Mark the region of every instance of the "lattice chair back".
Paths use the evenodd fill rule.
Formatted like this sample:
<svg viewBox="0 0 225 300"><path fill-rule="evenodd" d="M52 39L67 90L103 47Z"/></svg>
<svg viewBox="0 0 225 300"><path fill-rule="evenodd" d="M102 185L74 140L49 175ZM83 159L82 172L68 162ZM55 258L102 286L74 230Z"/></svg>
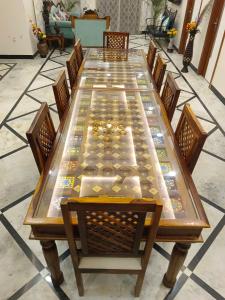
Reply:
<svg viewBox="0 0 225 300"><path fill-rule="evenodd" d="M76 85L78 72L79 68L78 67L77 58L75 50L73 50L68 60L66 61L67 67L69 78L71 90Z"/></svg>
<svg viewBox="0 0 225 300"><path fill-rule="evenodd" d="M109 32L107 31L103 33L103 45L105 48L122 49L128 49L129 45L129 33L125 32Z"/></svg>
<svg viewBox="0 0 225 300"><path fill-rule="evenodd" d="M152 41L154 40L150 40L149 48L148 50L147 57L147 61L150 72L152 72L154 64L157 48L154 42Z"/></svg>
<svg viewBox="0 0 225 300"><path fill-rule="evenodd" d="M159 93L162 85L163 80L165 73L166 68L166 64L163 60L160 54L158 54L156 62L153 73L153 80L154 80L157 92Z"/></svg>
<svg viewBox="0 0 225 300"><path fill-rule="evenodd" d="M83 56L83 52L81 44L80 39L75 43L74 47L76 54L77 59L78 71L82 63L84 57Z"/></svg>
<svg viewBox="0 0 225 300"><path fill-rule="evenodd" d="M190 105L186 104L183 109L182 114L178 123L177 128L175 133L175 137L178 143L180 151L185 161L190 173L192 173L207 137L207 133L203 129L190 107Z"/></svg>
<svg viewBox="0 0 225 300"><path fill-rule="evenodd" d="M60 121L62 119L65 112L67 110L69 106L70 94L66 77L66 75L65 71L61 71L58 77L52 86L55 97L57 107Z"/></svg>
<svg viewBox="0 0 225 300"><path fill-rule="evenodd" d="M51 152L53 145L55 139L56 133L50 114L47 103L45 101L41 106L34 119L29 130L26 133L27 138L34 156L36 163L40 173L43 171L46 162Z"/></svg>
<svg viewBox="0 0 225 300"><path fill-rule="evenodd" d="M164 105L165 109L167 113L168 119L171 121L177 104L180 93L180 90L174 78L173 77L171 72L168 72L168 73L162 93L161 98L161 99Z"/></svg>
<svg viewBox="0 0 225 300"><path fill-rule="evenodd" d="M110 203L111 200L115 202L115 198L107 198L107 203L96 203L100 199L85 199L92 202L76 202L76 200L62 200L61 206L65 228L78 287L80 297L84 293L81 273L96 272L105 272L103 269L110 273L125 273L138 275L135 291L137 297L140 293L145 273L158 228L162 209L162 203L149 199L141 200L137 200L130 203L123 203L123 199L116 199L117 203ZM76 212L78 223L79 234L81 242L81 250L77 249L75 241L72 213ZM151 212L151 226L148 226L144 251L139 251L140 243L143 238L143 234L146 217L148 212ZM124 263L127 265L124 269ZM104 264L101 263L104 259ZM137 267L137 260L139 263ZM135 260L136 266L134 264Z"/></svg>

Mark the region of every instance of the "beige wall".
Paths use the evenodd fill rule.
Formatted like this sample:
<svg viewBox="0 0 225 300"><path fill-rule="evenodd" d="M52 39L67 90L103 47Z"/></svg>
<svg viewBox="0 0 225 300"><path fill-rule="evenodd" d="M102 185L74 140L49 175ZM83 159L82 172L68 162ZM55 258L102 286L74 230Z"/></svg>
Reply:
<svg viewBox="0 0 225 300"><path fill-rule="evenodd" d="M36 42L33 37L31 33L31 27L29 22L29 18L34 18L34 13L33 8L31 0L0 0L0 20L1 36L0 51L0 55L33 55L36 51Z"/></svg>
<svg viewBox="0 0 225 300"><path fill-rule="evenodd" d="M225 38L223 41L223 44L220 52L218 62L215 71L212 81L212 85L218 90L223 97L225 97L225 89L224 78L225 60Z"/></svg>
<svg viewBox="0 0 225 300"><path fill-rule="evenodd" d="M205 41L205 39L207 31L210 18L213 4L213 1L210 0L203 0L202 3L202 5L200 13L201 13L206 6L211 1L211 5L209 6L207 11L205 12L201 21L198 27L198 28L200 31L195 37L194 45L195 43L194 49L192 63L196 68L198 68L201 56Z"/></svg>
<svg viewBox="0 0 225 300"><path fill-rule="evenodd" d="M218 31L213 49L212 54L210 58L206 74L205 78L210 82L212 75L213 71L216 61L219 51L223 36L225 29L225 8L221 19L220 24ZM223 59L221 62L223 65L225 71L225 57L223 57ZM224 70L222 74L222 79L224 76Z"/></svg>

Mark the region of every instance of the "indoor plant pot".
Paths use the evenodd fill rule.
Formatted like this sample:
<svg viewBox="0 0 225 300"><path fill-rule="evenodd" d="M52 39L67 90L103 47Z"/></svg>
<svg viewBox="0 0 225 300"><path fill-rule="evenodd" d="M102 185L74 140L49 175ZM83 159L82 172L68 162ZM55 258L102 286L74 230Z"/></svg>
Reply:
<svg viewBox="0 0 225 300"><path fill-rule="evenodd" d="M39 41L37 45L38 50L41 57L44 58L47 56L48 52L48 45L46 41L47 40L41 40L43 41Z"/></svg>

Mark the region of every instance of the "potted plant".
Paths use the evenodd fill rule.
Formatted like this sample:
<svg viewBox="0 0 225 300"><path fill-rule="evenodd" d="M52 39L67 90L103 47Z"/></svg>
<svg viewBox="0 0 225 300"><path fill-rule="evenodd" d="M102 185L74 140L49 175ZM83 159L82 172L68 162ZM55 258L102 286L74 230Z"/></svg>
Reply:
<svg viewBox="0 0 225 300"><path fill-rule="evenodd" d="M36 24L32 23L32 30L35 37L37 37L38 41L37 47L41 57L44 58L47 56L48 52L48 47L46 39L46 35Z"/></svg>
<svg viewBox="0 0 225 300"><path fill-rule="evenodd" d="M152 5L152 10L153 24L155 27L156 23L156 22L158 18L162 12L165 7L165 2L167 1L163 0L150 0L150 1Z"/></svg>
<svg viewBox="0 0 225 300"><path fill-rule="evenodd" d="M178 31L177 32L176 28L174 28L170 29L167 33L167 34L169 38L169 43L167 48L167 52L168 52L172 53L174 49L174 42L173 40L175 36L176 36Z"/></svg>

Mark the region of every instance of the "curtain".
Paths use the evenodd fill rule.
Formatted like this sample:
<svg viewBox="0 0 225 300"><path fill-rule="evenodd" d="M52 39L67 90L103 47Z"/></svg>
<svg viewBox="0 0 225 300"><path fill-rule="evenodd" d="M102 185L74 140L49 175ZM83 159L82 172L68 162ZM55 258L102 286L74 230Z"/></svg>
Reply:
<svg viewBox="0 0 225 300"><path fill-rule="evenodd" d="M110 26L110 30L113 31L126 31L130 33L131 34L135 34L139 33L140 20L141 8L142 0L96 0L96 7L99 11L100 16L104 16L109 15L111 19Z"/></svg>
<svg viewBox="0 0 225 300"><path fill-rule="evenodd" d="M120 31L125 31L130 33L131 34L138 34L139 32L140 17L141 11L141 0L120 0Z"/></svg>
<svg viewBox="0 0 225 300"><path fill-rule="evenodd" d="M99 9L99 15L104 16L110 16L110 30L113 31L119 31L119 16L120 0L96 0L96 7L98 11Z"/></svg>

